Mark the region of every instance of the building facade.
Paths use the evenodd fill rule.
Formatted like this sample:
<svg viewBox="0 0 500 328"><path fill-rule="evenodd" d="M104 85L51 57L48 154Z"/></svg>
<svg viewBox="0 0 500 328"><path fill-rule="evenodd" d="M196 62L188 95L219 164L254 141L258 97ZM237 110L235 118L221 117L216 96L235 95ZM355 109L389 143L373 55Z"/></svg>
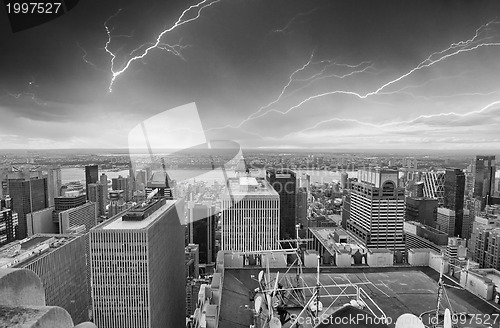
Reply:
<svg viewBox="0 0 500 328"><path fill-rule="evenodd" d="M177 210L184 206L181 201L157 199L144 206L139 205L104 222L90 231L90 255L91 287L93 304L94 322L100 328L148 328L181 327L185 325L184 229L180 224Z"/></svg>
<svg viewBox="0 0 500 328"><path fill-rule="evenodd" d="M438 199L438 207L444 206L444 195L445 175L445 171L431 171L429 172L424 172L423 175L424 188L423 186L424 197L429 198Z"/></svg>
<svg viewBox="0 0 500 328"><path fill-rule="evenodd" d="M89 184L95 183L98 182L99 177L98 172L98 165L87 165L89 166L85 166L85 183L86 187L85 189L87 197L87 201L89 198Z"/></svg>
<svg viewBox="0 0 500 328"><path fill-rule="evenodd" d="M461 169L453 168L447 168L445 174L445 185L444 192L443 207L455 211L455 223L453 236L464 236L464 234L468 232L468 222L464 222L464 206L465 184L465 174Z"/></svg>
<svg viewBox="0 0 500 328"><path fill-rule="evenodd" d="M488 156L478 155L475 160L474 171L474 189L473 196L481 202L481 210L483 210L485 206L489 204L489 197L494 196L494 184L496 168L495 156Z"/></svg>
<svg viewBox="0 0 500 328"><path fill-rule="evenodd" d="M296 214L297 181L295 172L288 169L283 169L281 170L268 170L266 173L266 179L278 194L280 198L280 239L291 239L295 238Z"/></svg>
<svg viewBox="0 0 500 328"><path fill-rule="evenodd" d="M347 230L352 232L362 240L367 248L384 249L388 249L397 252L405 253L404 229L405 203L404 188L399 186L398 171L394 170L376 168L374 169L367 169L358 171L358 182L353 182L350 196L349 217L346 223Z"/></svg>
<svg viewBox="0 0 500 328"><path fill-rule="evenodd" d="M266 180L249 177L243 177L235 179L228 179L229 186L222 198L222 206L225 210L222 212L221 223L221 249L232 251L249 251L272 250L277 249L279 245L280 231L279 213L280 209L280 199L278 194Z"/></svg>

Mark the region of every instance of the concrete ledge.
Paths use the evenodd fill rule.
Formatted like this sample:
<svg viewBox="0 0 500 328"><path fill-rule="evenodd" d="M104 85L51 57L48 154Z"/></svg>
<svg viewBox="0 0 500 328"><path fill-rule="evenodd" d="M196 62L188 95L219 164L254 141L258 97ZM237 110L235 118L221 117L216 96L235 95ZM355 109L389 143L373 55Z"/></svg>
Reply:
<svg viewBox="0 0 500 328"><path fill-rule="evenodd" d="M25 328L69 328L73 327L73 323L69 314L63 309L59 307L48 307L44 306L36 307L12 307L0 306L0 327Z"/></svg>
<svg viewBox="0 0 500 328"><path fill-rule="evenodd" d="M74 327L75 328L96 328L98 327L94 324L90 322L83 322L85 323L81 323Z"/></svg>
<svg viewBox="0 0 500 328"><path fill-rule="evenodd" d="M0 269L0 306L15 307L23 306L27 307L34 306L45 306L45 292L41 280L33 271L26 269Z"/></svg>

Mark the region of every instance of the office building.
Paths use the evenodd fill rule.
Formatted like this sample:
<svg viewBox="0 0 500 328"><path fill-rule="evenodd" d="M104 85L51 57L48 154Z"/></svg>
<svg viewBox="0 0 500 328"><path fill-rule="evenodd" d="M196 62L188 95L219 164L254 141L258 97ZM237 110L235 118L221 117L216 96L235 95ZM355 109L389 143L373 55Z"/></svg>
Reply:
<svg viewBox="0 0 500 328"><path fill-rule="evenodd" d="M490 204L489 196L490 197L494 195L494 184L496 168L495 156L487 156L477 155L475 160L474 167L474 189L473 196L481 202L481 210L485 209L485 206Z"/></svg>
<svg viewBox="0 0 500 328"><path fill-rule="evenodd" d="M109 194L110 202L108 212L108 217L112 217L123 211L127 208L127 205L124 200L124 194L123 190L113 190L109 192Z"/></svg>
<svg viewBox="0 0 500 328"><path fill-rule="evenodd" d="M83 232L88 231L92 228L97 225L97 212L96 203L88 202L80 206L63 211L58 213L58 227L59 233L65 234L75 232Z"/></svg>
<svg viewBox="0 0 500 328"><path fill-rule="evenodd" d="M234 179L227 180L228 187L222 197L222 208L223 208L221 220L221 250L240 251L274 250L278 248L279 244L280 228L279 216L280 207L278 194L274 189L266 180L253 177L242 177Z"/></svg>
<svg viewBox="0 0 500 328"><path fill-rule="evenodd" d="M65 192L65 194L64 195L59 197L55 197L55 211L63 211L80 206L86 203L86 195L78 191L68 191L70 192Z"/></svg>
<svg viewBox="0 0 500 328"><path fill-rule="evenodd" d="M438 201L438 207L442 207L444 204L444 195L445 175L445 171L431 171L429 172L424 172L423 175L424 188L423 186L424 197L428 198L437 199Z"/></svg>
<svg viewBox="0 0 500 328"><path fill-rule="evenodd" d="M443 207L439 207L437 211L437 222L436 227L438 230L448 234L449 237L453 237L455 234L455 222L456 218L455 215L455 211Z"/></svg>
<svg viewBox="0 0 500 328"><path fill-rule="evenodd" d="M97 183L99 178L98 171L98 166L96 165L87 165L89 166L85 166L85 182L86 187L85 189L87 197L87 200L89 200L89 184Z"/></svg>
<svg viewBox="0 0 500 328"><path fill-rule="evenodd" d="M193 278L197 279L200 274L200 260L199 245L189 243L185 248L185 278Z"/></svg>
<svg viewBox="0 0 500 328"><path fill-rule="evenodd" d="M419 222L427 226L436 227L437 216L438 200L429 198L419 197L406 197L406 205L405 220L410 221L414 221Z"/></svg>
<svg viewBox="0 0 500 328"><path fill-rule="evenodd" d="M10 197L4 197L0 199L0 247L8 243L12 242L17 239L18 227L18 214L12 211L12 202Z"/></svg>
<svg viewBox="0 0 500 328"><path fill-rule="evenodd" d="M54 207L49 207L44 209L26 214L28 234L29 237L35 234L43 233L54 234L59 232L57 224L53 219Z"/></svg>
<svg viewBox="0 0 500 328"><path fill-rule="evenodd" d="M147 197L154 189L158 189L158 197L166 197L169 199L173 199L173 193L171 188L173 187L170 178L166 172L160 171L153 172L149 181L147 182L145 190Z"/></svg>
<svg viewBox="0 0 500 328"><path fill-rule="evenodd" d="M346 189L347 187L348 173L344 171L340 173L340 181L341 187L342 189Z"/></svg>
<svg viewBox="0 0 500 328"><path fill-rule="evenodd" d="M184 227L180 225L178 214L185 207L181 201L156 199L143 206L139 205L128 211L115 216L92 229L89 234L90 248L91 289L93 302L94 322L99 328L140 328L185 327Z"/></svg>
<svg viewBox="0 0 500 328"><path fill-rule="evenodd" d="M404 226L406 245L407 251L410 249L429 248L435 251L439 254L445 253L448 242L448 234L440 231L430 226L425 225L419 222L411 221L405 221Z"/></svg>
<svg viewBox="0 0 500 328"><path fill-rule="evenodd" d="M99 179L99 181L104 187L104 192L106 201L108 198L108 191L109 187L108 184L108 180L107 176L103 173L102 173Z"/></svg>
<svg viewBox="0 0 500 328"><path fill-rule="evenodd" d="M29 238L8 244L0 249L0 268L25 268L34 271L42 282L45 292L45 301L48 306L58 306L64 308L71 316L75 325L89 320L89 291L87 277L86 252L86 244L84 235L37 234Z"/></svg>
<svg viewBox="0 0 500 328"><path fill-rule="evenodd" d="M26 214L44 209L48 207L47 186L47 178L42 178L40 179L31 179L27 180L19 179L8 179L10 197L12 200L12 210L17 213L19 222L18 225L19 231L18 238L21 239L28 237L28 230Z"/></svg>
<svg viewBox="0 0 500 328"><path fill-rule="evenodd" d="M54 203L54 198L60 196L61 186L62 188L62 182L61 169L59 168L52 168L48 170L47 178L48 206L52 208L55 204Z"/></svg>
<svg viewBox="0 0 500 328"><path fill-rule="evenodd" d="M297 191L296 202L296 221L297 223L302 225L303 228L307 227L308 209L309 202L308 201L308 189L305 187L299 187Z"/></svg>
<svg viewBox="0 0 500 328"><path fill-rule="evenodd" d="M468 231L467 223L464 223L464 216L463 212L464 206L465 182L465 174L461 169L453 168L447 168L445 174L445 183L443 201L443 207L455 211L455 219L454 236L463 236L463 233Z"/></svg>
<svg viewBox="0 0 500 328"><path fill-rule="evenodd" d="M352 232L362 240L366 248L386 249L405 254L405 250L404 231L405 203L404 188L399 185L398 174L397 170L375 168L373 169L365 169L358 171L358 182L353 182L350 195L349 217L346 223L347 230Z"/></svg>
<svg viewBox="0 0 500 328"><path fill-rule="evenodd" d="M297 181L295 172L288 169L283 169L281 170L268 170L266 173L266 179L279 195L280 199L280 239L294 239L296 234L295 229L296 223L296 207Z"/></svg>
<svg viewBox="0 0 500 328"><path fill-rule="evenodd" d="M130 187L130 179L128 178L122 177L121 175L117 178L113 178L112 181L112 189L115 190L123 190L124 200L126 202L130 201L132 197L131 192L133 191Z"/></svg>
<svg viewBox="0 0 500 328"><path fill-rule="evenodd" d="M199 262L206 265L215 263L216 259L215 234L217 223L217 217L215 214L215 206L209 206L201 204L195 204L189 207L188 234L190 244L197 244L199 247Z"/></svg>
<svg viewBox="0 0 500 328"><path fill-rule="evenodd" d="M106 214L106 208L107 202L106 197L108 194L107 190L106 190L104 185L100 183L91 183L93 184L89 184L88 189L89 194L88 195L88 200L95 203L96 204L97 212L97 216L105 216ZM110 194L110 198L111 200L111 196Z"/></svg>

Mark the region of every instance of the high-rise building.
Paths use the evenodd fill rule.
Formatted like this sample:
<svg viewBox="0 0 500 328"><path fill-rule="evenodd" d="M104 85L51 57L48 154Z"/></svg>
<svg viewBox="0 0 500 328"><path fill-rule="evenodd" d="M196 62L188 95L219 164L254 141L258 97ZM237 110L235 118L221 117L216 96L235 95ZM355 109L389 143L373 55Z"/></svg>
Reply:
<svg viewBox="0 0 500 328"><path fill-rule="evenodd" d="M437 211L437 222L436 227L438 230L448 234L449 238L455 236L455 227L456 215L454 210L448 209L443 207L439 207Z"/></svg>
<svg viewBox="0 0 500 328"><path fill-rule="evenodd" d="M108 217L112 217L125 210L126 208L126 204L124 200L124 194L123 190L113 190L109 192L110 204L109 203Z"/></svg>
<svg viewBox="0 0 500 328"><path fill-rule="evenodd" d="M423 175L424 189L423 187L424 197L429 198L433 198L438 200L438 206L441 207L444 205L444 193L445 175L445 171L431 171L429 172L424 172Z"/></svg>
<svg viewBox="0 0 500 328"><path fill-rule="evenodd" d="M62 182L61 169L59 168L52 168L48 170L47 179L48 187L47 185L48 197L48 206L50 207L54 206L54 198L60 196L60 191L62 186Z"/></svg>
<svg viewBox="0 0 500 328"><path fill-rule="evenodd" d="M429 248L435 251L439 254L444 253L446 249L448 242L448 234L440 231L430 226L425 225L419 222L411 221L405 221L404 224L405 237L407 250L417 248Z"/></svg>
<svg viewBox="0 0 500 328"><path fill-rule="evenodd" d="M280 209L279 202L279 195L266 180L253 177L242 177L234 179L227 180L228 187L222 197L222 206L225 210L222 211L221 223L221 249L233 251L249 251L272 250L279 248L280 229L279 214Z"/></svg>
<svg viewBox="0 0 500 328"><path fill-rule="evenodd" d="M349 217L346 223L347 228L361 239L367 248L378 248L387 249L404 254L405 250L404 230L405 202L404 188L399 185L398 172L397 170L374 168L376 169L365 169L358 171L358 182L353 182L350 197L350 202Z"/></svg>
<svg viewBox="0 0 500 328"><path fill-rule="evenodd" d="M344 171L340 173L340 182L342 189L346 189L347 187L348 173Z"/></svg>
<svg viewBox="0 0 500 328"><path fill-rule="evenodd" d="M477 155L475 160L474 171L474 188L473 197L481 201L481 210L483 210L485 206L490 204L489 196L490 197L494 195L494 183L496 168L495 160L495 156L487 156Z"/></svg>
<svg viewBox="0 0 500 328"><path fill-rule="evenodd" d="M406 205L405 220L410 221L415 221L428 226L436 228L438 202L437 199L426 198L422 197L406 197Z"/></svg>
<svg viewBox="0 0 500 328"><path fill-rule="evenodd" d="M27 237L28 233L26 214L44 209L48 207L47 186L47 178L43 178L39 179L30 179L26 180L22 179L9 179L8 182L10 195L12 199L12 210L18 214L19 226L18 224L19 230L18 238L22 239Z"/></svg>
<svg viewBox="0 0 500 328"><path fill-rule="evenodd" d="M99 177L98 172L98 165L89 165L85 167L86 190L87 200L89 200L89 184L95 183L98 182Z"/></svg>
<svg viewBox="0 0 500 328"><path fill-rule="evenodd" d="M303 187L299 187L297 191L296 202L296 222L301 225L305 228L307 227L308 209L308 192L307 188Z"/></svg>
<svg viewBox="0 0 500 328"><path fill-rule="evenodd" d="M173 199L173 195L171 187L172 187L172 183L167 173L162 171L154 171L149 181L147 182L145 190L147 197L154 189L158 189L158 195L161 197L166 197L169 199Z"/></svg>
<svg viewBox="0 0 500 328"><path fill-rule="evenodd" d="M456 168L447 168L445 174L445 182L443 200L443 207L453 210L455 213L455 219L454 236L462 236L464 224L463 210L464 206L465 182L465 176L464 172L460 169Z"/></svg>
<svg viewBox="0 0 500 328"><path fill-rule="evenodd" d="M86 240L84 235L37 234L27 239L13 242L0 248L0 268L25 268L34 271L40 279L44 288L46 305L51 306L58 306L64 308L71 316L75 325L89 320L89 287L87 278L86 249Z"/></svg>
<svg viewBox="0 0 500 328"><path fill-rule="evenodd" d="M130 201L131 197L131 191L129 178L125 178L120 175L118 178L113 178L112 181L112 189L115 190L123 190L124 194L124 201L126 202Z"/></svg>
<svg viewBox="0 0 500 328"><path fill-rule="evenodd" d="M99 179L99 181L104 187L104 192L106 201L108 198L108 190L109 188L108 183L108 179L106 175L107 174L102 173Z"/></svg>
<svg viewBox="0 0 500 328"><path fill-rule="evenodd" d="M295 238L296 232L295 233L296 219L296 195L297 189L296 185L297 181L295 172L288 169L284 169L280 170L268 170L266 173L267 180L279 195L280 199L280 239L291 239Z"/></svg>
<svg viewBox="0 0 500 328"><path fill-rule="evenodd" d="M59 233L65 234L77 231L79 232L88 231L92 228L97 225L97 216L96 203L92 202L87 202L86 204L60 212L58 214Z"/></svg>
<svg viewBox="0 0 500 328"><path fill-rule="evenodd" d="M55 199L55 211L63 211L80 206L86 203L86 195L80 192L76 191L72 192L66 192L63 196L57 197Z"/></svg>
<svg viewBox="0 0 500 328"><path fill-rule="evenodd" d="M13 242L17 238L18 228L18 214L12 211L12 203L10 197L5 197L0 199L0 247L8 243Z"/></svg>
<svg viewBox="0 0 500 328"><path fill-rule="evenodd" d="M91 289L93 302L94 322L99 328L138 328L185 327L185 283L184 260L184 229L180 223L178 212L183 212L184 206L181 201L157 199L144 206L139 205L127 212L113 217L91 230L89 234L90 248Z"/></svg>
<svg viewBox="0 0 500 328"><path fill-rule="evenodd" d="M87 195L88 200L95 203L96 204L97 212L97 217L106 215L106 205L107 203L106 198L107 192L104 185L100 183L93 183L88 185L88 197Z"/></svg>
<svg viewBox="0 0 500 328"><path fill-rule="evenodd" d="M215 206L208 207L208 206L201 204L195 204L190 208L189 215L188 226L189 244L197 244L199 247L199 262L203 264L211 264L216 262L215 234L217 223L217 218L215 214Z"/></svg>

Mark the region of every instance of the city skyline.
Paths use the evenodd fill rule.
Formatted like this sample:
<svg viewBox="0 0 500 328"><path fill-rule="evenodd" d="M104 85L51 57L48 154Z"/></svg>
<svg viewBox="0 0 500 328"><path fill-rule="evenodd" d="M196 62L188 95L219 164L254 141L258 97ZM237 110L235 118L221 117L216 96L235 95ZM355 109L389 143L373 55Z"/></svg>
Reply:
<svg viewBox="0 0 500 328"><path fill-rule="evenodd" d="M127 148L127 134L133 127L152 116L188 103L196 102L207 140L224 139L237 141L242 147L256 149L282 148L389 149L438 149L451 150L472 149L483 152L500 149L498 110L500 110L500 86L497 78L499 69L500 22L494 15L499 12L500 3L492 1L470 2L421 1L417 3L353 1L349 2L309 1L199 1L163 3L151 0L140 4L129 1L100 3L96 1L79 3L72 11L53 21L23 32L12 33L5 19L0 24L0 37L7 50L0 57L0 140L4 149L31 148Z"/></svg>

